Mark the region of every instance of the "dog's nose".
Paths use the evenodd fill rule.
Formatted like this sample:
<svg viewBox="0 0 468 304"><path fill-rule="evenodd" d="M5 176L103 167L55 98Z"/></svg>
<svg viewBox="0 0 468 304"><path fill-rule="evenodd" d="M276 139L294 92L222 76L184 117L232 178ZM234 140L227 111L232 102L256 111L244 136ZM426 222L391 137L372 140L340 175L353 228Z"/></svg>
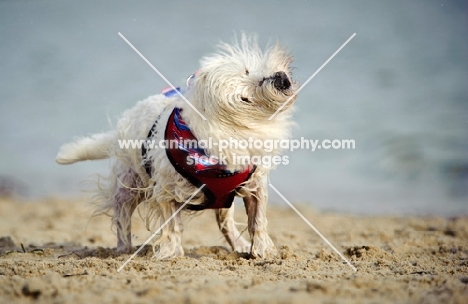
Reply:
<svg viewBox="0 0 468 304"><path fill-rule="evenodd" d="M280 72L276 72L273 78L274 78L274 87L279 90L286 90L290 88L291 86L291 82L285 72L279 71Z"/></svg>

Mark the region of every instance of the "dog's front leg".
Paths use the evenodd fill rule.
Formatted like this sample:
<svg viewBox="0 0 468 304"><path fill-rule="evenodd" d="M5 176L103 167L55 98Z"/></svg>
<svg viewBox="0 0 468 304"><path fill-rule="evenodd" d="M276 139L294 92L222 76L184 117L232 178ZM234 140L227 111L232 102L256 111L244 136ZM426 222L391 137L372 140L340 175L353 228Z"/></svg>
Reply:
<svg viewBox="0 0 468 304"><path fill-rule="evenodd" d="M266 181L262 181L256 191L251 193L243 199L248 217L248 228L251 239L251 255L256 258L273 258L276 254L276 249L267 232L267 224L266 209L268 198L266 186Z"/></svg>
<svg viewBox="0 0 468 304"><path fill-rule="evenodd" d="M183 226L181 216L179 211L162 229L161 232L161 236L155 243L153 248L154 250L154 258L162 260L163 259L169 259L178 257L182 257L184 255L184 251L181 245L181 235L183 231ZM177 210L180 206L180 204L173 202L164 202L158 204L161 220L161 224L165 223Z"/></svg>
<svg viewBox="0 0 468 304"><path fill-rule="evenodd" d="M241 252L250 252L251 244L242 237L235 224L234 217L234 204L229 208L225 208L216 210L216 217L219 228L234 251Z"/></svg>

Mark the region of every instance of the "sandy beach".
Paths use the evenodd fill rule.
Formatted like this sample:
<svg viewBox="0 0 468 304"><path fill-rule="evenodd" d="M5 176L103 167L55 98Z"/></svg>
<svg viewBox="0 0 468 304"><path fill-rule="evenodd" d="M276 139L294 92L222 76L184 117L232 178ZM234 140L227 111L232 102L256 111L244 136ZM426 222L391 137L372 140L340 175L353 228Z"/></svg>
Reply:
<svg viewBox="0 0 468 304"><path fill-rule="evenodd" d="M217 228L213 212L206 211L195 217L184 217L185 229L183 243L186 257L165 261L152 260L152 247L146 247L118 273L117 269L131 256L115 254L115 237L110 228L110 220L105 216L91 217L92 209L84 200L49 199L38 202L20 202L4 198L0 203L0 302L77 303L83 302L128 303L382 303L466 303L468 296L468 217L447 218L429 217L367 217L317 212L309 207L297 206L300 211L345 255L358 270L354 272L327 244L289 208L270 207L268 216L270 234L278 250L277 258L269 260L258 260L230 251L228 245ZM151 233L146 230L137 215L134 220L134 248L144 243ZM241 205L237 203L237 221L244 223L246 219Z"/></svg>

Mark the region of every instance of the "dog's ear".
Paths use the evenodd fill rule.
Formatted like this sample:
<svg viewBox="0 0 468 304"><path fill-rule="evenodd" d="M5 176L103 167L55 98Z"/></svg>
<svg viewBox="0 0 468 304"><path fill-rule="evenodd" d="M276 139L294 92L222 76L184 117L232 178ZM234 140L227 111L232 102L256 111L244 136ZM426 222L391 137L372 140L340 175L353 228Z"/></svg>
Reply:
<svg viewBox="0 0 468 304"><path fill-rule="evenodd" d="M271 61L283 67L284 69L289 71L293 60L292 56L286 48L279 43L276 43L275 45L268 50L267 55Z"/></svg>
<svg viewBox="0 0 468 304"><path fill-rule="evenodd" d="M197 71L197 73L195 79L197 80L206 81L207 76L207 72L203 68L199 68Z"/></svg>

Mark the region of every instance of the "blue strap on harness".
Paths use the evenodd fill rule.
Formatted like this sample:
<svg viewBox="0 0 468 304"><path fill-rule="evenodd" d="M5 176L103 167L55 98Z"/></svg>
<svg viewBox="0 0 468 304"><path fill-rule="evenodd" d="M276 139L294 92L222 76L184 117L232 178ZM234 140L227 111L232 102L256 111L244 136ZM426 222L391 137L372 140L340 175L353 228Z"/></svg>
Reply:
<svg viewBox="0 0 468 304"><path fill-rule="evenodd" d="M177 88L173 89L170 87L163 90L162 89L162 94L166 96L167 97L172 97L176 95L178 95L177 92L177 91L183 94L182 89L181 91L180 87L175 87Z"/></svg>

